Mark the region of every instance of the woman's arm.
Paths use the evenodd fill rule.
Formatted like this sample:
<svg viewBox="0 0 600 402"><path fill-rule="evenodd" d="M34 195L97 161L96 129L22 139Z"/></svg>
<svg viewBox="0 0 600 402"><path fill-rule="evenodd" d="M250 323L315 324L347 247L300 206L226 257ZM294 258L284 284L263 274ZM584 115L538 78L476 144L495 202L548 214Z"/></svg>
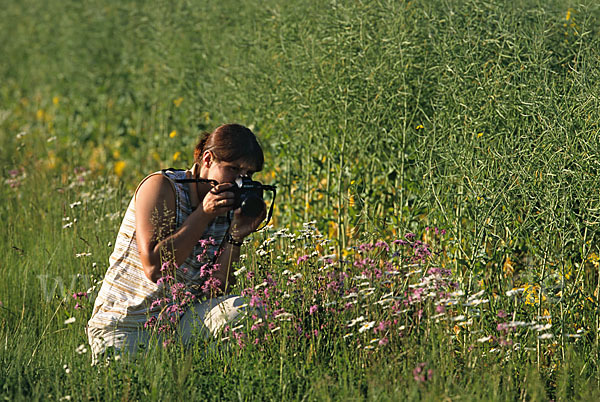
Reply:
<svg viewBox="0 0 600 402"><path fill-rule="evenodd" d="M215 192L210 191L194 211L176 231L175 228L175 212L176 208L175 195L169 180L161 175L155 175L148 178L139 188L136 197L136 237L141 260L146 277L156 283L161 276L160 268L166 257L180 265L188 258L211 221L217 216L225 213L231 209L223 200L230 197L232 193L224 191L229 185L218 185Z"/></svg>

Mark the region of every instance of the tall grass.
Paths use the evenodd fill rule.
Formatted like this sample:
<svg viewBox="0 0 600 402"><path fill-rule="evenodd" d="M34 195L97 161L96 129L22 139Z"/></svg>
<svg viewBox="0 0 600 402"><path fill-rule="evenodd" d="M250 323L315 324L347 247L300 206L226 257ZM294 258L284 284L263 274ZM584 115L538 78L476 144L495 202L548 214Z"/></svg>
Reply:
<svg viewBox="0 0 600 402"><path fill-rule="evenodd" d="M171 396L217 399L252 399L260 388L264 399L437 399L442 396L478 399L597 398L600 318L598 313L600 192L598 7L594 2L474 1L268 2L75 2L2 2L0 32L0 128L2 177L0 287L0 348L2 393L10 398L63 398L163 398ZM340 261L360 262L357 246L402 238L409 231L441 253L414 278L410 276L391 290L399 299L421 282L430 266L449 269L462 294L444 313L448 319L435 318L437 304L429 299L418 320L411 309L407 333L374 352L359 352L338 331L360 315L350 311L328 319L338 328L299 342L292 328L261 350L251 347L229 353L159 351L143 360L117 363L104 370L88 367L89 353L79 355L75 349L86 342L83 327L93 300L74 300L69 294L91 288L102 278L122 213L137 182L147 173L167 166L184 167L191 165L191 150L198 133L233 120L253 127L268 153L266 169L258 179L279 185L273 230L254 237L245 266L258 274L268 272L287 284L286 270L312 277L323 275L323 255L336 254L334 272L354 272ZM278 229L303 230L303 223L314 220L315 231L305 240L278 239L265 248L272 260L254 254ZM305 298L293 315L302 318L313 304L324 310L329 301ZM412 372L425 362L434 371L431 380L415 380ZM376 282L373 303L389 291L387 284ZM553 338L537 338L539 326L550 324ZM506 322L529 322L525 327L496 328ZM448 231L443 241L433 235L435 226ZM309 283L289 290L308 293ZM376 310L373 319L382 320L387 313ZM305 265L295 263L303 255L311 256ZM316 245L320 234L332 242ZM410 269L396 260L396 269ZM376 256L383 263L393 257Z"/></svg>

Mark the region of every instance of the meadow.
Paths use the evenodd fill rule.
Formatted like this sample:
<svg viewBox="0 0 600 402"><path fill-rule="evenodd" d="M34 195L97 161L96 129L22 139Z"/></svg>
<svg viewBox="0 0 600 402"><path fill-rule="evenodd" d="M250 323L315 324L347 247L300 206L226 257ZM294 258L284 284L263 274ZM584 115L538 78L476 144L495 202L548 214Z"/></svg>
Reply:
<svg viewBox="0 0 600 402"><path fill-rule="evenodd" d="M43 1L0 1L0 163L2 170L0 193L0 397L9 400L600 400L600 6L594 1L547 0L283 1ZM226 330L218 340L186 350L176 343L151 349L146 355L93 367L84 329L108 262L120 221L137 183L148 173L168 167L189 168L197 135L226 122L240 122L255 130L266 152L266 167L255 178L278 187L272 223L245 243L235 291L266 308L267 316Z"/></svg>

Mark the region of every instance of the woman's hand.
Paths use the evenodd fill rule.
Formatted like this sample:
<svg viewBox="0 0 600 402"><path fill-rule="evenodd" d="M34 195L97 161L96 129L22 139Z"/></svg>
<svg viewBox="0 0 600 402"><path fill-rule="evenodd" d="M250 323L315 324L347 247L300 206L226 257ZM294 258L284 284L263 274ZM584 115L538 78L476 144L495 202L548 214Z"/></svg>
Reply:
<svg viewBox="0 0 600 402"><path fill-rule="evenodd" d="M263 208L260 214L256 217L247 216L243 214L241 208L236 209L234 212L234 217L231 226L230 233L233 238L240 241L256 230L261 223L266 217L266 207L263 201Z"/></svg>
<svg viewBox="0 0 600 402"><path fill-rule="evenodd" d="M235 195L232 191L226 191L234 185L233 183L221 183L211 189L204 197L202 201L202 211L206 214L213 218L220 215L223 215L228 212L233 208L235 201Z"/></svg>

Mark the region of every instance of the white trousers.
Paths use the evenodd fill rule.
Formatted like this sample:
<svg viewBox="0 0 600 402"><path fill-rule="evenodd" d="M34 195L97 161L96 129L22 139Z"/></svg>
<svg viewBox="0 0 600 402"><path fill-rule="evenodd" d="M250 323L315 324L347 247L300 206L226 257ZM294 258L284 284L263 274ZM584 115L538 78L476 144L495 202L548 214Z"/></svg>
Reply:
<svg viewBox="0 0 600 402"><path fill-rule="evenodd" d="M187 346L200 339L209 340L217 337L222 329L227 325L233 325L246 316L253 309L249 309L245 298L238 296L230 295L209 299L200 303L196 303L185 312L178 325L178 334L183 344ZM152 333L145 330L140 330L134 332L121 330L107 331L88 327L88 338L92 352L92 364L96 364L101 356L111 347L119 354L125 353L131 355L135 354L141 349L146 349L151 341Z"/></svg>

